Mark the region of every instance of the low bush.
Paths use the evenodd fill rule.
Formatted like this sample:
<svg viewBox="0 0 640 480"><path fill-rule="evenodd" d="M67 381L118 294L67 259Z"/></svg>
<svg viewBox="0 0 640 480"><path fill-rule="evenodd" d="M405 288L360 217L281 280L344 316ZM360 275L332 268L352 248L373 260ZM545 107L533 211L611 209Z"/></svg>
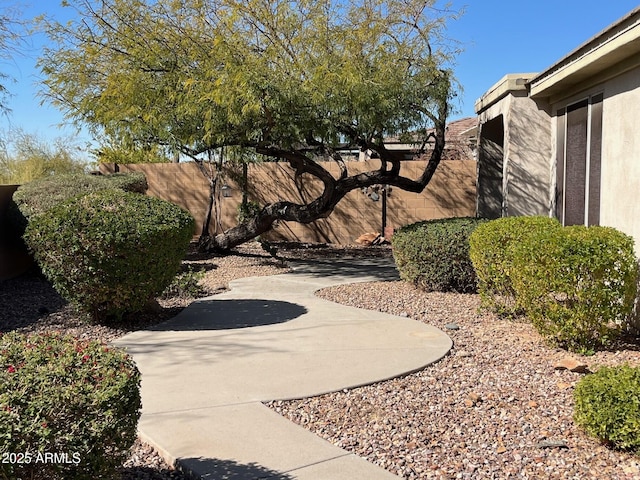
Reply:
<svg viewBox="0 0 640 480"><path fill-rule="evenodd" d="M3 478L64 479L113 478L116 468L122 464L136 438L141 405L139 388L140 375L133 361L122 351L96 341L82 340L58 334L41 334L25 335L12 332L0 336L0 452L4 454L0 469Z"/></svg>
<svg viewBox="0 0 640 480"><path fill-rule="evenodd" d="M194 270L190 267L186 270L177 274L167 288L163 292L161 296L163 298L176 298L189 299L201 297L205 292L205 290L200 283L205 275L205 270Z"/></svg>
<svg viewBox="0 0 640 480"><path fill-rule="evenodd" d="M262 208L259 203L252 201L246 201L248 202L238 204L238 216L237 214L238 223L242 223L246 221L250 220L256 217L260 212Z"/></svg>
<svg viewBox="0 0 640 480"><path fill-rule="evenodd" d="M632 238L612 228L606 227L571 226L529 235L513 245L513 265L511 277L518 301L538 331L552 344L582 353L589 353L594 349L607 344L626 323L632 310L635 296L637 271Z"/></svg>
<svg viewBox="0 0 640 480"><path fill-rule="evenodd" d="M475 292L477 287L476 276L469 255L469 236L484 220L465 217L418 222L401 228L395 232L392 238L393 255L401 278L427 291Z"/></svg>
<svg viewBox="0 0 640 480"><path fill-rule="evenodd" d="M587 433L618 449L640 452L640 367L633 368L625 365L614 367L603 367L595 373L585 376L578 382L574 391L575 408L574 417L576 424L585 429Z"/></svg>
<svg viewBox="0 0 640 480"><path fill-rule="evenodd" d="M513 246L522 242L527 235L541 233L562 228L560 222L553 218L538 216L521 216L519 217L506 217L486 222L478 226L471 235L469 241L470 247L469 252L478 280L478 290L483 306L503 315L512 316L522 313L517 307L516 296L511 279L513 264Z"/></svg>
<svg viewBox="0 0 640 480"><path fill-rule="evenodd" d="M110 175L68 174L44 177L20 186L14 194L9 216L13 229L22 235L29 221L33 217L46 211L56 205L77 196L104 190L115 189L132 192L145 193L148 187L144 174L136 172L134 173L119 173Z"/></svg>
<svg viewBox="0 0 640 480"><path fill-rule="evenodd" d="M194 232L194 221L192 215L173 204L153 197L115 190L92 193L55 206L31 221L25 234L25 240L45 275L62 296L99 321L121 318L123 314L142 310L152 298L162 293L176 275Z"/></svg>

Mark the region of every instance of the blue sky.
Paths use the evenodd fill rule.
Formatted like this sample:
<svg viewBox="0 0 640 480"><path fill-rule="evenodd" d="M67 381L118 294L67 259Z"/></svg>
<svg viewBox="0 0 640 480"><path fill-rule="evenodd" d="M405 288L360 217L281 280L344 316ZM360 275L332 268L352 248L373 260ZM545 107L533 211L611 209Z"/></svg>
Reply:
<svg viewBox="0 0 640 480"><path fill-rule="evenodd" d="M454 9L465 7L465 14L458 20L448 24L448 36L460 42L465 51L457 59L455 73L464 90L452 119L474 115L474 102L507 73L525 73L542 71L603 29L640 5L637 0L537 0L530 2L515 2L504 0L452 0ZM31 47L11 61L0 61L0 71L13 77L16 81L6 84L11 93L8 104L12 111L8 118L0 118L0 133L13 126L46 139L53 139L67 135L76 135L73 128L62 129L56 125L63 121L61 113L49 106L41 106L37 96L39 72L34 67L43 38L34 38ZM45 13L55 16L69 9L61 9L59 0L30 0L34 6L29 7L26 0L0 0L0 8L9 5L18 5L26 18ZM89 140L84 132L79 135L79 141Z"/></svg>

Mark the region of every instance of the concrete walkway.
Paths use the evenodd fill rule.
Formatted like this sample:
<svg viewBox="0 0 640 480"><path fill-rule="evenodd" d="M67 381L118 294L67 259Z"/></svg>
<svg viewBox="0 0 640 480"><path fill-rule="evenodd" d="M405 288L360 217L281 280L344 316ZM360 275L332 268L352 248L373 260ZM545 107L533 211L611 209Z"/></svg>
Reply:
<svg viewBox="0 0 640 480"><path fill-rule="evenodd" d="M273 276L247 278L232 282L230 291L195 302L174 318L149 330L134 332L119 339L115 344L128 348L142 374L143 413L139 426L140 436L156 447L166 458L203 479L384 480L398 477L333 445L278 415L261 403L266 401L301 398L373 383L418 370L442 358L452 346L451 339L438 329L410 319L338 305L315 297L314 290L343 283L397 279L397 273L389 259L340 260L322 262L296 263L292 273Z"/></svg>

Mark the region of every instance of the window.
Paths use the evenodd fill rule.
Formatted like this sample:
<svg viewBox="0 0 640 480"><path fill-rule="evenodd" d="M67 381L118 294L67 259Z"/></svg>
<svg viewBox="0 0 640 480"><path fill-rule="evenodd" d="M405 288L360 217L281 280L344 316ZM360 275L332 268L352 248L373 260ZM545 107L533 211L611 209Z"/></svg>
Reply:
<svg viewBox="0 0 640 480"><path fill-rule="evenodd" d="M598 225L600 220L600 192L603 94L598 94L568 106L558 111L557 118L557 163L556 216L565 225Z"/></svg>

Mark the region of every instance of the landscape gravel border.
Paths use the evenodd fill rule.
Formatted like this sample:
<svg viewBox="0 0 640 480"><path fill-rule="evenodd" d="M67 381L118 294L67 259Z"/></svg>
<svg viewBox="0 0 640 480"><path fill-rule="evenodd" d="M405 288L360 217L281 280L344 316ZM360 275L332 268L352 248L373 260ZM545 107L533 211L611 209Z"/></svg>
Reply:
<svg viewBox="0 0 640 480"><path fill-rule="evenodd" d="M267 404L275 411L334 443L406 479L491 479L514 478L640 480L640 462L637 456L613 450L584 434L572 422L573 387L583 374L557 367L569 359L592 371L603 365L640 365L640 343L635 338L587 358L547 347L528 322L500 319L491 314L478 312L479 302L477 295L425 292L399 281L341 285L317 292L320 297L343 304L394 314L435 325L450 334L455 344L449 356L419 372L377 384L307 399ZM0 283L0 331L17 330L27 331L60 330L82 337L110 341L130 331L171 318L194 299L174 298L160 300L157 310L133 317L116 327L87 325L36 272L22 277ZM320 248L316 245L280 245L281 260L269 256L255 244L240 247L233 255L218 257L190 253L184 266L207 271L202 283L208 295L224 290L232 279L258 275L270 275L289 271L286 259L328 259L349 256L391 256L389 247ZM121 470L121 479L183 480L188 478L168 465L153 448L138 441Z"/></svg>

